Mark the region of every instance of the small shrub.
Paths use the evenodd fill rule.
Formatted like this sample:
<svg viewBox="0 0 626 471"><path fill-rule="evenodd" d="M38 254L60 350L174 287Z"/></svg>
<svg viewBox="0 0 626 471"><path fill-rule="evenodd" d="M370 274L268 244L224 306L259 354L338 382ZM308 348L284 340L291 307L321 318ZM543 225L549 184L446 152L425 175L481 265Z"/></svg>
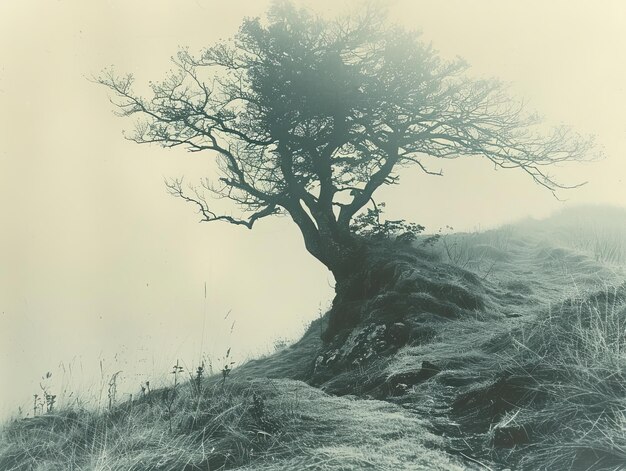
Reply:
<svg viewBox="0 0 626 471"><path fill-rule="evenodd" d="M179 365L179 360L177 360L176 364L172 367L172 371L171 372L174 376L174 389L178 384L178 376L184 371L183 367Z"/></svg>
<svg viewBox="0 0 626 471"><path fill-rule="evenodd" d="M108 407L109 411L112 410L116 400L117 390L117 380L118 376L121 372L120 370L112 375L109 381L107 394L108 398Z"/></svg>
<svg viewBox="0 0 626 471"><path fill-rule="evenodd" d="M413 242L417 237L417 235L424 231L425 227L415 223L410 223L403 219L397 220L387 220L381 221L381 216L384 211L380 208L386 207L384 203L374 204L374 208L368 208L366 212L362 213L355 217L351 225L351 230L355 233L369 239L378 240L395 240L399 242Z"/></svg>
<svg viewBox="0 0 626 471"><path fill-rule="evenodd" d="M204 360L196 369L195 376L190 379L192 379L191 383L192 389L196 396L199 397L202 393L203 389L202 387L205 370L205 365Z"/></svg>

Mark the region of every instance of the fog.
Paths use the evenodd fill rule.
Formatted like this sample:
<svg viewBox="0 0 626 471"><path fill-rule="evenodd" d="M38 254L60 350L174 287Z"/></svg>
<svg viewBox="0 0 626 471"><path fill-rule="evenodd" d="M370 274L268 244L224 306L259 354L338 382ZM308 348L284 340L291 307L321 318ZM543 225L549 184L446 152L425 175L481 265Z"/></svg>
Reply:
<svg viewBox="0 0 626 471"><path fill-rule="evenodd" d="M270 350L277 339L293 339L326 308L332 297L332 275L306 252L296 228L285 218L263 219L253 231L223 224L200 224L194 208L166 194L163 177L202 177L212 156L138 145L125 140L120 132L133 124L114 116L105 89L87 80L107 66L134 73L139 83L161 78L170 67L169 58L182 45L193 51L234 34L244 16L261 16L271 2L190 0L138 2L112 0L104 2L3 0L0 5L0 293L0 417L14 412L21 405L27 407L42 375L51 370L58 392L98 396L103 379L122 369L125 393L133 393L142 381L163 379L178 358L190 369L204 354L218 364L230 346L235 361ZM624 60L626 3L619 1L498 2L494 0L432 2L407 0L387 2L393 21L421 31L445 59L461 56L471 65L470 76L497 77L510 84L511 93L542 114L547 124L569 124L582 134L594 134L606 157L601 161L555 167L552 172L564 183L588 182L584 187L560 193L561 202L521 172L498 170L477 158L435 163L445 176L433 178L417 171L403 172L400 185L385 189L378 199L387 201L388 216L421 223L434 232L448 224L458 230L484 229L529 216L542 217L568 205L599 203L626 207L625 172L626 125L621 114L626 107L626 64ZM359 8L359 2L345 1L303 2L326 16Z"/></svg>

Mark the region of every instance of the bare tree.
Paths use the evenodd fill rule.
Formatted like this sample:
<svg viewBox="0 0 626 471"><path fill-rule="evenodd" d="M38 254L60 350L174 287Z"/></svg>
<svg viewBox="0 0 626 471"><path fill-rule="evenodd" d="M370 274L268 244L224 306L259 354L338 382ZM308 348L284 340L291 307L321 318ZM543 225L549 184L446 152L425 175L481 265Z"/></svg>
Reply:
<svg viewBox="0 0 626 471"><path fill-rule="evenodd" d="M538 119L509 98L498 82L464 77L466 66L462 61L443 62L432 48L423 44L416 33L388 26L379 12L366 11L355 17L327 21L283 3L273 6L265 20L246 19L233 39L211 46L196 56L183 48L173 59L176 68L162 82L152 83L149 99L132 92L133 76L106 71L96 80L111 90L113 102L122 116L139 115L131 139L138 143L157 143L165 147L181 146L192 152L204 152L218 159L221 175L187 188L179 178L166 182L169 192L197 206L204 222L221 221L250 228L260 219L281 213L289 215L302 233L307 250L333 273L338 284L347 278L367 240L351 231L351 221L370 201L375 191L384 185L398 184L398 169L411 166L429 175L441 175L424 165L425 156L446 159L477 156L488 159L497 167L519 169L553 193L565 187L547 173L546 168L554 163L587 159L593 143L561 127L547 134L538 131ZM232 200L240 210L239 216L216 213L206 197L211 193Z"/></svg>

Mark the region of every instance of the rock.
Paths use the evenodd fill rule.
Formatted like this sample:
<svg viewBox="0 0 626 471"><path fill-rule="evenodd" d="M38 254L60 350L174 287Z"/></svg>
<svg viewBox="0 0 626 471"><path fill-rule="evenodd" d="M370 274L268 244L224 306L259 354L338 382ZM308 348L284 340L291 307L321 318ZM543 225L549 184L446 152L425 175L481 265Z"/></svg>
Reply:
<svg viewBox="0 0 626 471"><path fill-rule="evenodd" d="M387 338L389 342L398 348L405 345L408 341L410 335L410 331L406 324L401 322L397 322L388 327L387 333Z"/></svg>
<svg viewBox="0 0 626 471"><path fill-rule="evenodd" d="M421 383L429 379L442 371L438 366L428 361L423 361L420 369L405 372L394 375L389 378L388 381L389 394L392 396L399 396L404 394L413 386Z"/></svg>

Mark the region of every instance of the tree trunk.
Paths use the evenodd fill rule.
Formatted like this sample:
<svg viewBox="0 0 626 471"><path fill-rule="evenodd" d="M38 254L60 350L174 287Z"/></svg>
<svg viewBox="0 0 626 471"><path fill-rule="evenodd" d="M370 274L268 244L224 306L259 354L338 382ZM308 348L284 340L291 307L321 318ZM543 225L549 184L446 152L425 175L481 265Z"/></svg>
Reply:
<svg viewBox="0 0 626 471"><path fill-rule="evenodd" d="M301 230L307 250L330 270L335 280L335 296L330 314L327 328L323 340L331 340L338 332L345 332L358 325L360 318L360 304L366 299L373 295L379 289L380 281L386 275L377 273L371 259L372 252L378 253L385 250L387 244L380 242L374 242L351 232L348 228L341 229L336 221L325 218L323 214L316 214L315 223L296 208L289 212Z"/></svg>
<svg viewBox="0 0 626 471"><path fill-rule="evenodd" d="M324 341L330 341L337 333L349 330L357 325L360 320L360 307L364 299L370 297L376 289L377 282L371 283L378 277L372 264L371 255L373 250L381 250L380 245L353 234L349 234L337 240L328 241L325 252L327 261L326 265L333 274L335 281L335 295L329 316L327 328L323 336Z"/></svg>

